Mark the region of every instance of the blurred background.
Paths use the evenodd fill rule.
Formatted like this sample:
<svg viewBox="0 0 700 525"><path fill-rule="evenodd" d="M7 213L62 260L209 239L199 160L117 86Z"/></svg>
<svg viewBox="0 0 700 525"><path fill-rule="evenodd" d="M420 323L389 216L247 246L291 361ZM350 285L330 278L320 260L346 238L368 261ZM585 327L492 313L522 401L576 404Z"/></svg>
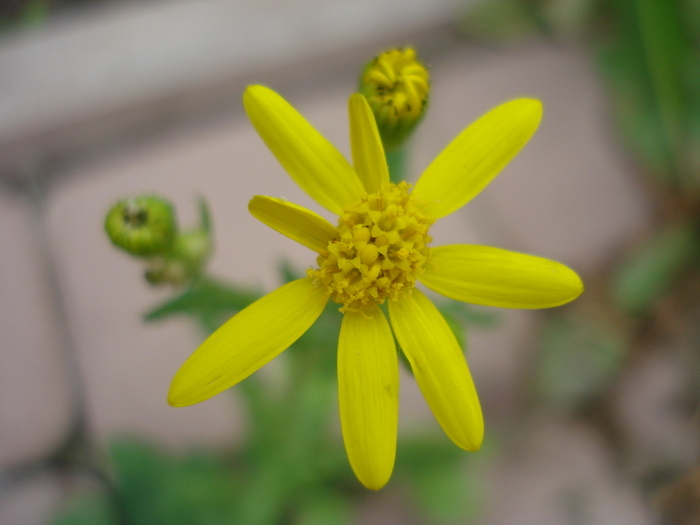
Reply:
<svg viewBox="0 0 700 525"><path fill-rule="evenodd" d="M246 84L261 83L276 89L345 154L349 152L346 106L364 64L387 47L413 45L431 72L430 110L408 145L408 172L412 181L463 127L500 102L523 96L542 99L546 113L538 133L501 175L467 206L434 228L435 243L485 244L559 260L581 274L588 290L572 305L540 312L473 308L460 318L465 323L468 359L481 398L487 427L483 451L441 453L448 445L409 373L402 373L399 436L426 435L438 445L398 453L409 459L384 490L371 494L352 479L331 508L310 504L301 512L286 511L266 523L545 525L700 523L699 352L700 285L698 231L700 212L700 3L696 0L151 0L3 0L0 9L0 523L10 525L101 523L244 523L209 511L241 489L231 478L230 452L243 443L250 424L236 389L195 406L175 409L165 402L171 378L204 335L183 315L144 325L142 315L178 292L145 284L140 266L113 248L102 230L105 213L118 198L154 192L174 201L181 224L197 223L197 198L206 198L212 215L215 251L208 269L217 277L265 291L280 285L280 260L301 272L311 263L306 250L252 219L245 206L253 194L275 195L319 210L286 175L246 120L240 99ZM126 502L116 518L104 514L104 497ZM340 443L334 398L329 432ZM275 366L264 372L275 382Z"/></svg>

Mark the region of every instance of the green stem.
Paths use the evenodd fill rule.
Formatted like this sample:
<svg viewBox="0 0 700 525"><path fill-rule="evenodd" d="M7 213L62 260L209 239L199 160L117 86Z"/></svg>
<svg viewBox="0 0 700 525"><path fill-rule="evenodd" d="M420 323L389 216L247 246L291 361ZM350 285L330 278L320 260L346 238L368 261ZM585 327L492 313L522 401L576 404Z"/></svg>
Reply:
<svg viewBox="0 0 700 525"><path fill-rule="evenodd" d="M397 184L403 180L405 180L405 174L407 162L406 161L406 151L404 147L400 149L386 152L387 163L389 168L390 180L392 183Z"/></svg>

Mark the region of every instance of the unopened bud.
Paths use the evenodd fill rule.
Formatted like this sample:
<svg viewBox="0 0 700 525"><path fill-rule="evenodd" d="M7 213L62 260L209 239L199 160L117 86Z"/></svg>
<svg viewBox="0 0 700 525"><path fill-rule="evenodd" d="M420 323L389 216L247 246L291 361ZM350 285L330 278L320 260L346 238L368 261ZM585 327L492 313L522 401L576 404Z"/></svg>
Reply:
<svg viewBox="0 0 700 525"><path fill-rule="evenodd" d="M108 235L113 244L133 255L141 257L149 257L166 252L174 242L177 229L174 210L169 202L157 196L149 195L133 198L122 199L114 205L107 214L105 221L105 228Z"/></svg>
<svg viewBox="0 0 700 525"><path fill-rule="evenodd" d="M166 283L180 285L199 275L211 255L213 246L210 233L202 229L195 229L178 235L167 255L150 259L145 275L148 282L155 285Z"/></svg>
<svg viewBox="0 0 700 525"><path fill-rule="evenodd" d="M396 151L410 135L424 116L428 104L430 85L429 74L426 67L417 59L415 50L411 48L389 50L379 55L365 67L360 80L360 91L366 98L374 114L385 150Z"/></svg>

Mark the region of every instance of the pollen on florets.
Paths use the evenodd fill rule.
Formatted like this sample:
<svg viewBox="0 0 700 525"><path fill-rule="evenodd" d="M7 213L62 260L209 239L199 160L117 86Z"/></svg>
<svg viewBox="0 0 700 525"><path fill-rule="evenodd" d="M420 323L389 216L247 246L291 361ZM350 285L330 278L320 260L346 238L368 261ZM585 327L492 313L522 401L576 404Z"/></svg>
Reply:
<svg viewBox="0 0 700 525"><path fill-rule="evenodd" d="M402 182L397 185L388 183L373 194L364 194L359 201L344 207L338 225L339 238L329 242L326 252L320 255L317 260L319 268L307 272L319 285L325 287L331 299L342 305L341 311L363 311L385 301L387 297L394 300L412 289L429 256L429 243L432 239L427 233L434 220L423 213L423 203L410 193L410 184Z"/></svg>

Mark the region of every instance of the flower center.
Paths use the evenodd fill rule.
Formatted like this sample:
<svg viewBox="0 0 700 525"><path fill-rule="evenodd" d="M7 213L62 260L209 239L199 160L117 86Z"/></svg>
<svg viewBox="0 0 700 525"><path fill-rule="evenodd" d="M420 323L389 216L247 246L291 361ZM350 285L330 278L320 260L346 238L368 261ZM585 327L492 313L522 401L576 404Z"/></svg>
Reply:
<svg viewBox="0 0 700 525"><path fill-rule="evenodd" d="M331 240L326 251L317 258L319 269L307 271L317 284L326 288L329 296L336 302L343 305L340 311L362 311L384 302L387 297L396 300L415 285L416 278L421 274L429 255L428 243L432 240L427 233L434 220L423 213L423 204L410 193L410 184L402 182L397 185L389 184L382 187L376 193L363 195L360 201L344 207L338 223L339 239Z"/></svg>

